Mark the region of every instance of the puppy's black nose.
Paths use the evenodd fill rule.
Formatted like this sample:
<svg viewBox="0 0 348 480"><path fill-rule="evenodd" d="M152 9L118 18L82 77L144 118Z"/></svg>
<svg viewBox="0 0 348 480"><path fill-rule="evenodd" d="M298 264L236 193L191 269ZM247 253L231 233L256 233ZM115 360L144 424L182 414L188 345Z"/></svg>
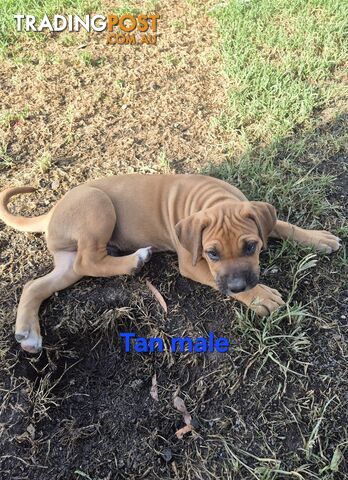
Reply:
<svg viewBox="0 0 348 480"><path fill-rule="evenodd" d="M246 280L243 278L235 278L228 281L228 288L231 293L238 293L242 292L246 289L247 283L246 285Z"/></svg>

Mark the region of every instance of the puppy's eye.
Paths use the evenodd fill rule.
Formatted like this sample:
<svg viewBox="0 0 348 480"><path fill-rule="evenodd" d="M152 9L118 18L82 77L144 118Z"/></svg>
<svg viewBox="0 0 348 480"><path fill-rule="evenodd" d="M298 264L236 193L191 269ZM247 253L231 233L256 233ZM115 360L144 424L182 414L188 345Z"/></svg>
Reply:
<svg viewBox="0 0 348 480"><path fill-rule="evenodd" d="M219 260L220 258L219 253L214 249L210 249L212 250L208 250L206 253L210 260L214 261L215 262Z"/></svg>
<svg viewBox="0 0 348 480"><path fill-rule="evenodd" d="M256 249L256 243L254 242L248 242L245 247L245 255L253 255L255 253Z"/></svg>

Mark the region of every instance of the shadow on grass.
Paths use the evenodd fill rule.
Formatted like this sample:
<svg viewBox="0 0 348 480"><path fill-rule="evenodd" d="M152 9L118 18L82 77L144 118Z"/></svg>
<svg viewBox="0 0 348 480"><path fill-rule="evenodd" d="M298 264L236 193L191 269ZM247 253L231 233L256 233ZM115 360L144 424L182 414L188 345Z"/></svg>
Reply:
<svg viewBox="0 0 348 480"><path fill-rule="evenodd" d="M330 214L334 212L339 218L347 208L348 177L347 173L348 154L347 150L348 140L347 126L348 122L348 114L344 113L329 121L321 124L312 130L303 133L299 130L288 137L278 140L263 148L259 147L249 151L239 158L235 158L232 151L227 161L219 165L211 165L204 169L204 173L226 180L241 189L250 199L267 201L273 204L283 218L295 223L299 221L306 227L330 226Z"/></svg>

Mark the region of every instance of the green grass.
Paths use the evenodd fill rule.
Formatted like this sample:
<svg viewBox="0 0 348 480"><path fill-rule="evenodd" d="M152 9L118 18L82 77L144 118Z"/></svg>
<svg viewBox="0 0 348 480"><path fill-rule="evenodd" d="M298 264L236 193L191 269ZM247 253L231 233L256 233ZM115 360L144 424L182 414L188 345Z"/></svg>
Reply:
<svg viewBox="0 0 348 480"><path fill-rule="evenodd" d="M14 44L21 36L27 34L24 32L16 32L16 21L13 16L17 14L35 15L39 21L46 13L50 18L55 14L67 14L72 13L78 15L86 14L98 10L101 4L100 0L11 0L2 0L0 4L0 55L4 55L8 52L8 47ZM44 35L37 33L32 35L38 39L42 39Z"/></svg>
<svg viewBox="0 0 348 480"><path fill-rule="evenodd" d="M41 173L47 173L50 169L52 166L52 157L50 153L46 151L42 154L41 158L38 159L36 163L38 168Z"/></svg>
<svg viewBox="0 0 348 480"><path fill-rule="evenodd" d="M305 124L315 109L328 103L341 87L335 80L335 72L347 59L347 44L346 40L348 11L348 3L340 0L268 0L252 1L230 0L222 6L217 6L213 11L217 19L222 38L222 49L226 72L229 82L229 104L221 119L224 126L243 148L266 143L289 134L295 126Z"/></svg>
<svg viewBox="0 0 348 480"><path fill-rule="evenodd" d="M323 174L315 171L315 166L306 167L297 161L295 153L296 145L289 140L284 144L275 143L261 150L249 150L237 161L233 159L217 166L212 166L205 172L240 187L250 200L267 201L275 206L283 219L301 223L309 227L315 228L320 226L320 220L335 208L326 200L326 196L336 176L329 174ZM301 151L301 155L306 155L306 147Z"/></svg>

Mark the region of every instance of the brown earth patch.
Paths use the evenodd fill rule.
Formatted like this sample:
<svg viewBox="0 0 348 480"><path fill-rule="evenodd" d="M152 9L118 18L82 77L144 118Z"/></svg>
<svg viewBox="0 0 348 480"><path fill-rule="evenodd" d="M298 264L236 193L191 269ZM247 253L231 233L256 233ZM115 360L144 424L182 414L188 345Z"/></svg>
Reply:
<svg viewBox="0 0 348 480"><path fill-rule="evenodd" d="M184 2L168 2L160 6L159 37L157 46L106 45L106 33L86 35L72 33L52 36L43 44L27 40L20 43L22 64L8 60L2 63L0 71L2 111L18 112L28 109L26 118L8 122L1 126L1 134L13 166L0 177L1 184L45 181L55 179L69 187L86 179L112 174L135 172L191 171L201 167L209 161L221 161L223 157L221 131L214 121L220 114L225 100L224 82L219 69L221 64L215 42L216 38L211 21L202 10L194 9ZM37 163L48 153L55 166L45 175L38 173Z"/></svg>

